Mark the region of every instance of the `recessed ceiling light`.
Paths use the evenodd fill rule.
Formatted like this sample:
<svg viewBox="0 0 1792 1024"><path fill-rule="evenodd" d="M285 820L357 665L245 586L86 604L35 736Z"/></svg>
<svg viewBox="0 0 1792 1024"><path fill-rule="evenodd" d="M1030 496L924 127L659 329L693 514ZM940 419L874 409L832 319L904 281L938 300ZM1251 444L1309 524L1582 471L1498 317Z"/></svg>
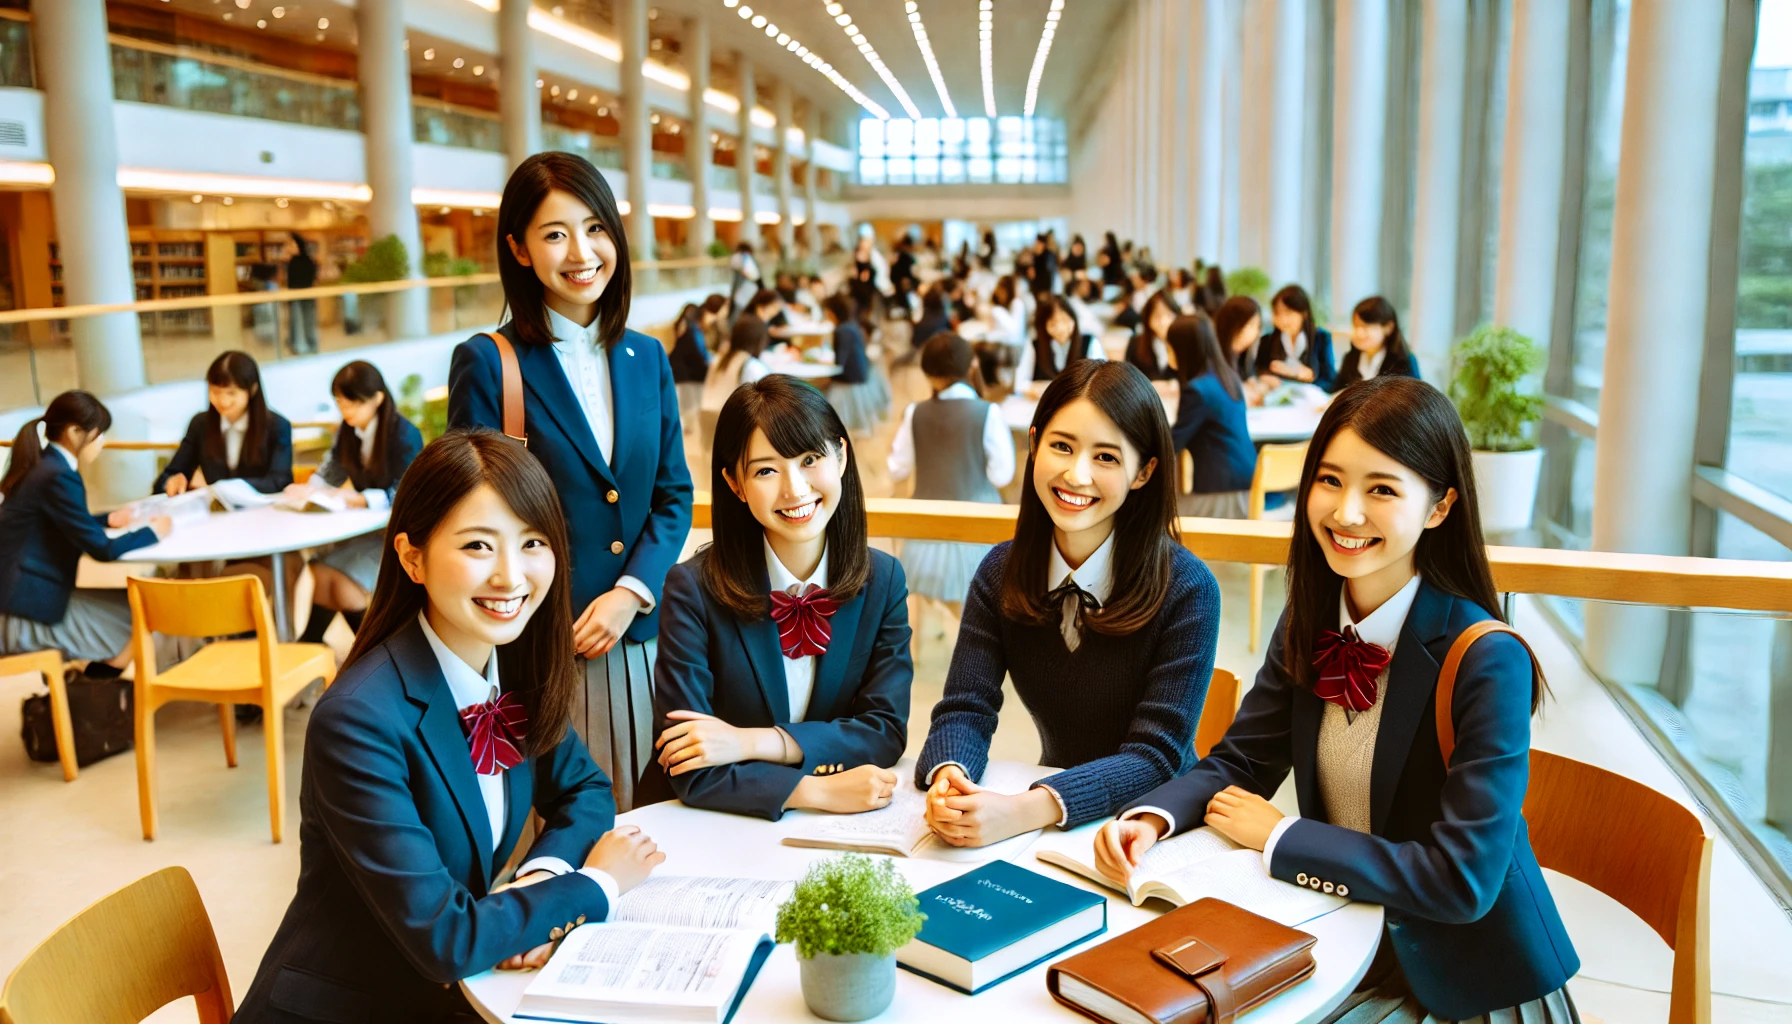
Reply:
<svg viewBox="0 0 1792 1024"><path fill-rule="evenodd" d="M483 65L475 65L472 70L472 73L476 76L483 76L485 69Z"/></svg>
<svg viewBox="0 0 1792 1024"><path fill-rule="evenodd" d="M568 89L567 98L570 101L576 101L578 94L578 90L574 88L569 90Z"/></svg>
<svg viewBox="0 0 1792 1024"><path fill-rule="evenodd" d="M550 95L557 98L561 93L560 85L556 84L551 86L549 90Z"/></svg>
<svg viewBox="0 0 1792 1024"><path fill-rule="evenodd" d="M191 201L196 204L203 203L203 195L196 194L191 196Z"/></svg>
<svg viewBox="0 0 1792 1024"><path fill-rule="evenodd" d="M767 18L763 15L756 15L751 20L751 22L755 28L761 28L767 24Z"/></svg>
<svg viewBox="0 0 1792 1024"><path fill-rule="evenodd" d="M277 6L271 9L272 16L276 19L283 18L286 12L284 7Z"/></svg>
<svg viewBox="0 0 1792 1024"><path fill-rule="evenodd" d="M317 29L321 31L326 30L330 27L330 20L326 17L320 17L317 22Z"/></svg>
<svg viewBox="0 0 1792 1024"><path fill-rule="evenodd" d="M457 69L463 68L465 66L465 62L464 58L457 57L452 61L452 66Z"/></svg>
<svg viewBox="0 0 1792 1024"><path fill-rule="evenodd" d="M258 19L256 24L258 29L266 29L267 25L267 21L264 19Z"/></svg>
<svg viewBox="0 0 1792 1024"><path fill-rule="evenodd" d="M229 206L233 205L234 201L232 197L226 196L221 199L222 205Z"/></svg>
<svg viewBox="0 0 1792 1024"><path fill-rule="evenodd" d="M277 207L283 209L288 208L290 204L288 198L276 198L275 203Z"/></svg>
<svg viewBox="0 0 1792 1024"><path fill-rule="evenodd" d="M423 52L424 61L432 61L435 57L435 50L432 48L426 48Z"/></svg>

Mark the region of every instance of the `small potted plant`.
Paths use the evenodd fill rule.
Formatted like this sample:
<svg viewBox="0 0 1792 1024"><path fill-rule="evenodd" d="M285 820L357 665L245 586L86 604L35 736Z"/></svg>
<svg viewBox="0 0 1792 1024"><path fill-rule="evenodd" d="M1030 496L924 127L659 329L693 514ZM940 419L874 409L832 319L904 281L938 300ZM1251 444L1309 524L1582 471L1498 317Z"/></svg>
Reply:
<svg viewBox="0 0 1792 1024"><path fill-rule="evenodd" d="M1268 300L1272 283L1266 272L1260 268L1252 266L1238 268L1224 275L1224 282L1228 295L1244 295L1265 303Z"/></svg>
<svg viewBox="0 0 1792 1024"><path fill-rule="evenodd" d="M1535 443L1532 427L1540 418L1544 399L1526 384L1543 364L1543 353L1531 338L1509 327L1483 325L1455 345L1452 354L1453 373L1449 393L1463 421L1470 444L1483 529L1490 533L1516 532L1530 527L1538 488L1542 453Z"/></svg>
<svg viewBox="0 0 1792 1024"><path fill-rule="evenodd" d="M805 1003L816 1016L835 1021L861 1021L877 1015L890 1006L895 990L895 951L915 937L925 919L913 890L889 859L850 854L813 864L777 915L776 941L795 943Z"/></svg>

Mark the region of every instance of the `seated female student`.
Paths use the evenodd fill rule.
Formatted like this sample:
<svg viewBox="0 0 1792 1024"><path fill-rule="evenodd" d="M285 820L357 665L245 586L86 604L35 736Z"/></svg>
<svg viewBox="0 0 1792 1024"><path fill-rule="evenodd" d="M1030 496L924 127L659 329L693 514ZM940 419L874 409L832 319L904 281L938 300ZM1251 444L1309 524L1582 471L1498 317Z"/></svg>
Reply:
<svg viewBox="0 0 1792 1024"><path fill-rule="evenodd" d="M343 419L332 445L309 484L292 484L287 490L307 495L320 483L336 490L350 507L389 508L401 477L423 447L420 431L398 411L397 404L379 370L369 362L357 360L344 365L333 378L331 391ZM342 542L311 564L314 582L313 606L302 641L319 643L339 610L351 629L359 629L369 596L375 589L384 545L382 534L375 533Z"/></svg>
<svg viewBox="0 0 1792 1024"><path fill-rule="evenodd" d="M1136 288L1131 275L1124 275L1117 286L1117 291L1112 300L1114 312L1111 322L1111 326L1128 329L1136 329L1141 321L1136 295Z"/></svg>
<svg viewBox="0 0 1792 1024"><path fill-rule="evenodd" d="M834 327L832 342L835 363L842 371L831 380L826 396L853 437L869 436L881 422L887 409L888 397L873 376L864 333L856 319L851 299L843 295L828 296L823 305L825 321Z"/></svg>
<svg viewBox="0 0 1792 1024"><path fill-rule="evenodd" d="M852 446L837 415L815 387L784 374L736 390L721 412L712 459L713 542L668 575L662 611L654 699L658 754L641 786L643 794L673 795L692 806L777 819L790 807L849 814L882 807L891 800L898 777L890 770L904 752L912 675L904 574L900 562L867 546L864 500Z"/></svg>
<svg viewBox="0 0 1792 1024"><path fill-rule="evenodd" d="M937 281L923 287L920 295L921 311L911 334L911 341L916 352L935 334L956 331L956 326L949 298L941 283Z"/></svg>
<svg viewBox="0 0 1792 1024"><path fill-rule="evenodd" d="M755 382L769 375L772 371L760 358L767 341L766 323L748 312L737 318L731 330L727 344L710 363L699 406L705 413L718 414L728 397L741 385Z"/></svg>
<svg viewBox="0 0 1792 1024"><path fill-rule="evenodd" d="M1099 833L1094 849L1104 874L1123 880L1155 841L1206 824L1240 845L1260 851L1272 877L1384 906L1387 922L1381 950L1362 985L1328 1021L1445 1020L1571 1022L1578 1019L1564 984L1579 966L1527 838L1522 812L1528 777L1531 718L1543 691L1523 644L1509 634L1483 637L1462 656L1451 706L1457 747L1446 764L1433 725L1433 699L1441 664L1465 627L1499 617L1499 603L1482 538L1469 445L1450 401L1434 388L1408 378L1380 378L1340 392L1313 437L1299 487L1285 611L1272 637L1267 659L1223 741L1193 771L1142 796ZM1267 801L1292 768L1301 816L1285 817Z"/></svg>
<svg viewBox="0 0 1792 1024"><path fill-rule="evenodd" d="M420 453L397 490L372 609L337 679L311 713L303 772L299 887L235 1017L241 1023L360 1020L452 1021L474 1018L455 981L492 968L540 967L566 928L608 916L620 895L641 882L664 857L636 826L615 827L611 786L567 721L583 676L575 662L566 527L552 479L521 445L483 429L450 431ZM510 884L494 885L533 810L544 822Z"/></svg>
<svg viewBox="0 0 1792 1024"><path fill-rule="evenodd" d="M761 288L754 297L748 310L766 325L768 337L767 346L774 347L784 344L795 333L786 311L785 301L776 290Z"/></svg>
<svg viewBox="0 0 1792 1024"><path fill-rule="evenodd" d="M1105 361L1105 354L1095 337L1079 333L1076 316L1063 298L1049 293L1042 293L1038 296L1031 344L1022 347L1014 379L1016 392L1023 390L1031 383L1051 381L1070 366L1085 359Z"/></svg>
<svg viewBox="0 0 1792 1024"><path fill-rule="evenodd" d="M1259 377L1268 376L1313 384L1329 392L1337 371L1333 354L1332 338L1328 331L1315 325L1308 295L1300 285L1287 285L1276 293L1271 302L1271 329L1260 339L1254 363L1254 374Z"/></svg>
<svg viewBox="0 0 1792 1024"><path fill-rule="evenodd" d="M97 398L84 391L67 391L54 398L42 416L25 423L14 439L9 466L0 484L0 656L55 649L70 658L91 660L85 674L99 678L115 678L131 661L132 616L125 590L78 588L77 569L82 554L106 562L166 537L173 529L167 516L157 516L144 526L114 538L106 535L106 528L130 525L128 509L101 516L90 513L80 467L91 464L105 445L104 432L111 426L111 414Z"/></svg>
<svg viewBox="0 0 1792 1024"><path fill-rule="evenodd" d="M928 788L926 820L951 845L980 846L1052 824L1066 829L1111 814L1195 764L1192 740L1214 665L1221 597L1212 572L1178 543L1171 441L1161 398L1138 370L1123 363L1087 360L1074 363L1044 391L1029 431L1030 446L1014 539L995 546L972 580L950 669L916 768L916 785ZM1063 769L1016 796L979 788L1008 676L1039 731L1042 763Z"/></svg>
<svg viewBox="0 0 1792 1024"><path fill-rule="evenodd" d="M195 471L202 471L207 484L238 477L263 493L278 493L292 482L292 442L290 421L267 408L256 361L247 353L233 350L222 353L210 365L206 373L209 408L193 417L175 454L154 482L153 492L179 495L191 487Z"/></svg>
<svg viewBox="0 0 1792 1024"><path fill-rule="evenodd" d="M668 355L671 372L678 398L684 432L688 434L693 428L696 411L700 402L702 385L707 376L710 354L706 342L706 309L695 304L686 304L675 319L673 345ZM722 300L720 295L712 295L711 300Z"/></svg>
<svg viewBox="0 0 1792 1024"><path fill-rule="evenodd" d="M1192 493L1178 497L1182 515L1218 518L1247 518L1249 513L1249 495L1256 462L1256 451L1249 435L1244 388L1227 354L1222 351L1210 320L1202 313L1177 318L1168 330L1171 366L1181 382L1177 419L1170 429L1174 450L1190 452L1193 468Z"/></svg>
<svg viewBox="0 0 1792 1024"><path fill-rule="evenodd" d="M1374 296L1360 301L1353 310L1351 348L1345 355L1329 391L1336 392L1356 382L1382 376L1420 377L1417 359L1408 346L1399 326L1395 309L1388 300L1380 296Z"/></svg>
<svg viewBox="0 0 1792 1024"><path fill-rule="evenodd" d="M1077 319L1079 332L1098 338L1105 329L1104 317L1109 314L1109 308L1100 300L1101 286L1097 281L1084 277L1074 282L1067 288L1065 297Z"/></svg>
<svg viewBox="0 0 1792 1024"><path fill-rule="evenodd" d="M1238 295L1225 299L1212 318L1215 331L1222 347L1232 359L1234 373L1243 382L1246 401L1251 405L1261 405L1265 394L1274 387L1274 381L1260 379L1254 374L1255 352L1261 333L1261 311L1256 301L1248 296Z"/></svg>
<svg viewBox="0 0 1792 1024"><path fill-rule="evenodd" d="M1151 380L1175 380L1177 375L1170 363L1166 334L1179 312L1167 290L1160 289L1148 299L1141 313L1140 324L1127 344L1126 361L1141 370Z"/></svg>

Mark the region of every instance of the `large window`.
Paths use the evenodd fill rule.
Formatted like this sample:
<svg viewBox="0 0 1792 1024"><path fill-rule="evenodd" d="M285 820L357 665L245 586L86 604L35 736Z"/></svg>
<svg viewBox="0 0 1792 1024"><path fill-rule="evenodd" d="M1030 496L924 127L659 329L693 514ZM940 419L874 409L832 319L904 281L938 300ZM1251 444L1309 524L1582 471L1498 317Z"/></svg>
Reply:
<svg viewBox="0 0 1792 1024"><path fill-rule="evenodd" d="M1597 0L1591 8L1584 153L1585 171L1580 202L1580 237L1575 278L1572 347L1572 380L1565 396L1596 408L1602 374L1612 237L1624 95L1630 0Z"/></svg>
<svg viewBox="0 0 1792 1024"><path fill-rule="evenodd" d="M1054 119L1011 117L993 118L864 119L859 131L859 182L868 185L897 185L1059 183L1068 181L1066 136L1062 122Z"/></svg>

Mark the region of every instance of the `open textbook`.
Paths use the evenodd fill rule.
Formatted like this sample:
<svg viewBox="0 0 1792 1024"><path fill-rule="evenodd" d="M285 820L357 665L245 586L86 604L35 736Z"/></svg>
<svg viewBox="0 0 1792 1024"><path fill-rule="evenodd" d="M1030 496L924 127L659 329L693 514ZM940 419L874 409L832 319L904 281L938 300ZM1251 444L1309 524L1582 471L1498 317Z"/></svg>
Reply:
<svg viewBox="0 0 1792 1024"><path fill-rule="evenodd" d="M326 486L311 485L301 493L283 493L275 497L274 506L284 510L306 512L338 512L346 510L349 506L344 496L339 490Z"/></svg>
<svg viewBox="0 0 1792 1024"><path fill-rule="evenodd" d="M207 484L213 499L228 512L261 507L273 504L278 498L278 494L262 493L247 481L239 478L231 478Z"/></svg>
<svg viewBox="0 0 1792 1024"><path fill-rule="evenodd" d="M205 487L175 496L156 495L136 500L124 506L131 516L128 525L111 531L112 535L118 535L141 527L157 516L168 516L174 529L180 529L203 521L210 516L212 498Z"/></svg>
<svg viewBox="0 0 1792 1024"><path fill-rule="evenodd" d="M1219 899L1291 927L1323 915L1346 904L1347 900L1274 879L1265 871L1260 851L1239 847L1211 827L1201 827L1153 845L1124 887L1101 873L1096 866L1093 843L1097 834L1093 829L1045 834L1032 850L1038 861L1059 867L1126 895L1136 907L1149 898L1161 898L1179 907L1207 897Z"/></svg>
<svg viewBox="0 0 1792 1024"><path fill-rule="evenodd" d="M939 843L925 820L926 793L914 786L914 760L905 757L892 769L899 778L892 802L878 810L852 814L816 814L803 816L782 841L783 845L864 852L907 858L929 843ZM1024 773L1016 774L1007 763L997 762L987 768L981 787L1002 793L1024 793L1039 772L1030 766L1019 766Z"/></svg>

